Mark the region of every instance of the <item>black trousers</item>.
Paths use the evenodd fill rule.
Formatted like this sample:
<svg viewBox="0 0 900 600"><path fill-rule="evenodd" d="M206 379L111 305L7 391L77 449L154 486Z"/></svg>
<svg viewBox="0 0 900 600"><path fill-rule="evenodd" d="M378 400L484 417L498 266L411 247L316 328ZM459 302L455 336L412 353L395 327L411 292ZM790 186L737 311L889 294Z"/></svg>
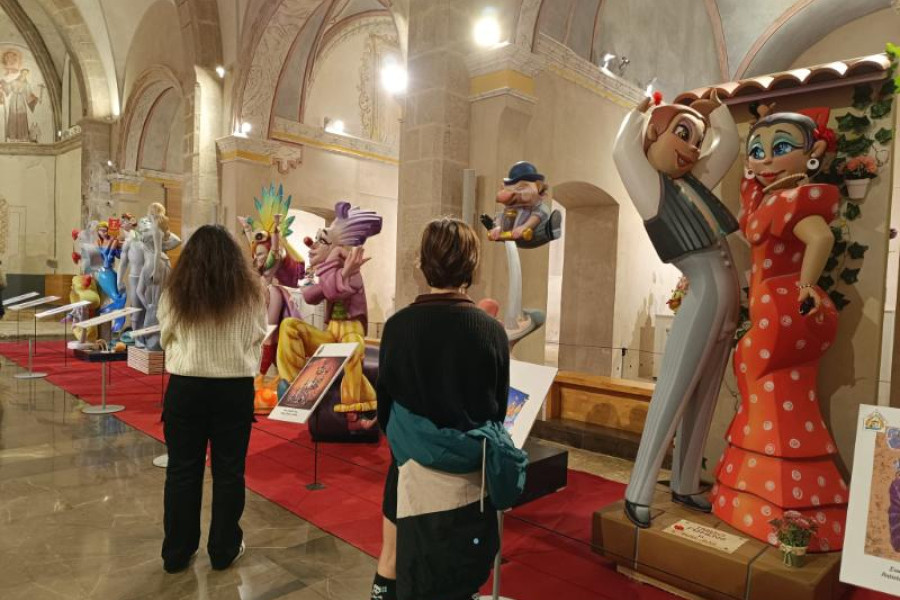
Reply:
<svg viewBox="0 0 900 600"><path fill-rule="evenodd" d="M161 555L167 569L178 569L187 564L200 542L200 519L204 472L207 448L209 443L213 482L212 514L207 549L213 568L226 568L237 555L243 536L239 523L245 504L244 471L254 411L254 387L252 378L220 379L172 375L165 396L163 412L164 432L168 453L164 501L164 540Z"/></svg>

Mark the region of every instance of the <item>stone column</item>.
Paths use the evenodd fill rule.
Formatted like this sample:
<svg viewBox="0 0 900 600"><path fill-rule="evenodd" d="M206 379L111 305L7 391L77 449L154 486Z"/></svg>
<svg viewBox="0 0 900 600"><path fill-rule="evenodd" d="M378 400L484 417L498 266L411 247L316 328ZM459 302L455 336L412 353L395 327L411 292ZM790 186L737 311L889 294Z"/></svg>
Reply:
<svg viewBox="0 0 900 600"><path fill-rule="evenodd" d="M403 308L427 287L416 266L416 262L422 229L430 219L443 215L460 215L462 206L462 172L469 160L469 106L468 97L469 79L464 56L470 51L471 21L467 8L469 3L463 0L409 0L409 41L408 56L409 86L401 132L399 179L397 257L395 308Z"/></svg>
<svg viewBox="0 0 900 600"><path fill-rule="evenodd" d="M119 215L127 212L139 217L143 216L143 211L140 204L140 190L143 179L140 175L132 173L115 173L107 177L110 187L110 199L112 203L112 211Z"/></svg>
<svg viewBox="0 0 900 600"><path fill-rule="evenodd" d="M111 212L110 185L107 176L109 169L108 162L111 157L111 139L112 125L111 121L89 118L84 118L79 123L82 134L81 174L82 188L81 192L82 200L82 227L86 226L91 220L104 218Z"/></svg>

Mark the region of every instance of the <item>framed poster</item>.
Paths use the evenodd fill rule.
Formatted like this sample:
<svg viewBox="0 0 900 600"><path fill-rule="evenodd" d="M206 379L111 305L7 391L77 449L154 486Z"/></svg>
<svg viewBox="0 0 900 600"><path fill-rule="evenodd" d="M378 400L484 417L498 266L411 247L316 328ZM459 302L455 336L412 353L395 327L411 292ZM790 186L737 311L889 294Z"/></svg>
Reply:
<svg viewBox="0 0 900 600"><path fill-rule="evenodd" d="M321 346L297 375L269 415L271 419L305 424L341 372L346 363L358 348L358 344L325 344Z"/></svg>
<svg viewBox="0 0 900 600"><path fill-rule="evenodd" d="M857 427L853 469L840 577L841 581L900 597L900 409L861 404Z"/></svg>
<svg viewBox="0 0 900 600"><path fill-rule="evenodd" d="M556 368L513 360L510 360L510 389L507 407L507 413L504 425L517 448L522 448L539 414L557 373Z"/></svg>

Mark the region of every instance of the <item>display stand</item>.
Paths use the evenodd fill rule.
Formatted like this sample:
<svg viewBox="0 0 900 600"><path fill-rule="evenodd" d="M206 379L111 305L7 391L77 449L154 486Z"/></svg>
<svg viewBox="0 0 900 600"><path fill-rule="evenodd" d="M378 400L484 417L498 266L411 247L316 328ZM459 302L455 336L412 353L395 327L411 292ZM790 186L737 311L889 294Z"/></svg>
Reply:
<svg viewBox="0 0 900 600"><path fill-rule="evenodd" d="M33 334L28 341L28 372L14 375L15 379L37 379L46 377L48 373L33 371L33 358L36 353L37 327L37 313L35 312L33 316L33 321L34 325ZM10 307L9 310L18 313L23 310L30 308L34 309L39 306L60 300L59 296L48 296L41 298L21 303ZM17 315L17 338L20 319Z"/></svg>
<svg viewBox="0 0 900 600"><path fill-rule="evenodd" d="M14 312L12 305L23 302L26 300L40 296L39 292L28 292L28 293L10 298L3 301L3 307L8 308L10 312ZM20 340L21 342L20 331L20 320L17 314L16 325L16 333L15 340L17 344Z"/></svg>
<svg viewBox="0 0 900 600"><path fill-rule="evenodd" d="M46 318L60 314L67 313L82 307L89 306L91 301L83 300L77 302L54 308L38 313L34 315L36 320ZM63 327L63 346L64 366L67 366L68 348L65 339L68 331L67 327L68 319L64 317L62 321Z"/></svg>
<svg viewBox="0 0 900 600"><path fill-rule="evenodd" d="M75 357L89 362L101 362L101 406L87 406L81 409L83 413L92 415L116 413L125 409L123 405L107 405L106 401L107 393L107 383L109 371L108 362L127 360L127 355L123 353L109 352L92 352L80 350L76 350ZM83 329L114 321L118 318L141 311L143 309L133 308L126 308L73 324Z"/></svg>
<svg viewBox="0 0 900 600"><path fill-rule="evenodd" d="M132 346L128 350L128 367L148 375L157 374L161 375L160 400L160 406L163 406L165 390L165 374L164 351L152 351ZM159 324L130 332L132 338L143 337L161 331L161 326ZM168 454L164 454L154 458L152 462L153 466L159 468L168 468Z"/></svg>
<svg viewBox="0 0 900 600"><path fill-rule="evenodd" d="M495 558L493 572L493 586L491 595L481 595L478 600L514 600L508 597L500 596L502 555L502 542L504 526L504 511L497 511L499 535L498 546L498 550Z"/></svg>
<svg viewBox="0 0 900 600"><path fill-rule="evenodd" d="M318 448L319 442L314 439L314 465L313 482L306 485L306 489L310 491L319 491L325 489L326 487L324 483L318 481ZM313 418L314 418L318 424L318 411L316 411Z"/></svg>
<svg viewBox="0 0 900 600"><path fill-rule="evenodd" d="M507 303L503 322L509 339L511 348L517 343L543 325L545 318L543 311L523 309L522 274L520 257L518 247L514 241L505 241L504 245L508 264L508 278L509 282Z"/></svg>

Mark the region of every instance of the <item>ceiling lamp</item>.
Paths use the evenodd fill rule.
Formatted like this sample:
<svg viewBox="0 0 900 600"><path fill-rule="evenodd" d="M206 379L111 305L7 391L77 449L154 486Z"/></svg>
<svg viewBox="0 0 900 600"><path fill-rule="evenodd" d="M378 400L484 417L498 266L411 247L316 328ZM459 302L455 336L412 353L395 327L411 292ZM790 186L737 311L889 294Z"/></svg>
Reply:
<svg viewBox="0 0 900 600"><path fill-rule="evenodd" d="M395 57L389 57L385 62L381 71L381 79L382 85L387 92L391 94L402 94L408 89L408 73L406 68L398 62Z"/></svg>
<svg viewBox="0 0 900 600"><path fill-rule="evenodd" d="M495 10L491 9L485 9L480 18L476 21L473 31L474 39L477 45L483 47L492 47L498 45L501 40L501 27Z"/></svg>

